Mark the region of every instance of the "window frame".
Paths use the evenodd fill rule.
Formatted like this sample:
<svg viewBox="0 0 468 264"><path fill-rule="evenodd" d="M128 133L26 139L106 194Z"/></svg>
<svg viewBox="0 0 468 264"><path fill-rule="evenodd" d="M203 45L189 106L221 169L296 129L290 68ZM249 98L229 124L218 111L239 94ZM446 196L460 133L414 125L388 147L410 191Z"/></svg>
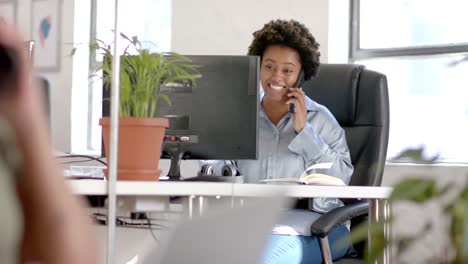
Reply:
<svg viewBox="0 0 468 264"><path fill-rule="evenodd" d="M349 6L350 10L349 17L349 50L348 63L354 63L360 60L396 57L404 57L408 58L422 56L428 56L452 54L454 55L461 54L468 54L468 42L453 44L434 45L414 46L409 47L387 48L364 49L360 47L360 16L361 0L350 0ZM396 160L392 160L387 155L387 165L401 167L402 171L406 171L404 167L410 164L420 164L416 162L404 162ZM448 165L460 165L464 171L468 168L468 162L462 162L439 161L435 164Z"/></svg>
<svg viewBox="0 0 468 264"><path fill-rule="evenodd" d="M360 14L361 0L350 0L350 22L349 63L359 60L377 58L398 57L425 56L447 54L468 53L468 42L456 44L430 45L408 47L390 48L364 49L360 48Z"/></svg>
<svg viewBox="0 0 468 264"><path fill-rule="evenodd" d="M94 149L92 142L93 125L92 125L94 109L93 98L96 94L94 85L92 80L88 86L88 107L86 137L86 147L88 151L98 152L98 150ZM90 44L96 43L97 29L97 0L91 0L90 17ZM93 74L98 67L100 67L102 62L96 60L96 49L90 49L89 56L89 77Z"/></svg>

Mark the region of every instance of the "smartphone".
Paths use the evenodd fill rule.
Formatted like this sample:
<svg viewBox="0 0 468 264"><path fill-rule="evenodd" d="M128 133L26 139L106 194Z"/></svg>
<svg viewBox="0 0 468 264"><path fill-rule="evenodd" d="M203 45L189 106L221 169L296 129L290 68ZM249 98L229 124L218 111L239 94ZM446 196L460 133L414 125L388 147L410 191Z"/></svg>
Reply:
<svg viewBox="0 0 468 264"><path fill-rule="evenodd" d="M304 80L304 72L302 68L301 71L296 81L296 82L293 87L298 88L302 87ZM290 113L295 113L295 106L292 102L290 105ZM292 98L295 98L293 95Z"/></svg>
<svg viewBox="0 0 468 264"><path fill-rule="evenodd" d="M0 93L5 89L4 86L6 87L9 83L15 80L16 73L17 67L16 63L15 54L11 49L3 48L5 47L0 46Z"/></svg>

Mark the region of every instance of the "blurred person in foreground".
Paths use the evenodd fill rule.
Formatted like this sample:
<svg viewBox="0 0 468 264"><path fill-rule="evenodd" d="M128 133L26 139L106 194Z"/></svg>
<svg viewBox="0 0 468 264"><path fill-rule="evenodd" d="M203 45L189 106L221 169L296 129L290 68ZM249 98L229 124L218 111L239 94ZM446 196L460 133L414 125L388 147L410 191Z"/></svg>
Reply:
<svg viewBox="0 0 468 264"><path fill-rule="evenodd" d="M84 202L72 194L61 173L58 165L55 161L49 140L45 111L40 91L31 73L30 59L24 47L24 42L13 27L0 22L0 49L7 50L16 69L8 78L0 78L0 211L0 263L97 263L97 247L90 220L87 216ZM0 63L5 63L6 57L2 57Z"/></svg>

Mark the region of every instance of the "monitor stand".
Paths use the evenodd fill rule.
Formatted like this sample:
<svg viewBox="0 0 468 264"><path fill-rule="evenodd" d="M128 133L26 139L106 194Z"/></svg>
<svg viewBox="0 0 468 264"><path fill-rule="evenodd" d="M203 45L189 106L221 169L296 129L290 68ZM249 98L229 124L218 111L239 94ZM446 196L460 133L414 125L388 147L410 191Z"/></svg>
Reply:
<svg viewBox="0 0 468 264"><path fill-rule="evenodd" d="M180 168L181 160L188 157L187 152L183 148L183 144L173 144L167 151L171 161L170 168L168 174L168 178L163 181L193 181L216 182L232 182L241 183L243 178L242 176L233 176L235 177L227 176L219 176L203 175L199 175L194 177L184 178L181 177Z"/></svg>
<svg viewBox="0 0 468 264"><path fill-rule="evenodd" d="M174 144L174 146L171 146L167 151L171 161L170 166L170 168L167 177L168 175L168 181L180 181L181 179L180 167L181 161L186 153L186 151L182 148L181 144Z"/></svg>

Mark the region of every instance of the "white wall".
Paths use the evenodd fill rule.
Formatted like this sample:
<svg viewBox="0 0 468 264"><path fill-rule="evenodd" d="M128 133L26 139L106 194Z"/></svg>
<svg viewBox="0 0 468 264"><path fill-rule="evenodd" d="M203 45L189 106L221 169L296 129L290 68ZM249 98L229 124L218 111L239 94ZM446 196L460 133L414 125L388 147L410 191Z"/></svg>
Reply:
<svg viewBox="0 0 468 264"><path fill-rule="evenodd" d="M70 44L65 43L73 43L73 35L74 1L68 0L63 0L62 7L62 21L60 29L61 37L60 71L56 72L38 72L38 74L47 78L51 84L51 134L53 143L55 148L64 151L69 151L71 144L71 119L70 112L72 100L71 99L72 73L72 59L66 55L71 48ZM20 31L25 39L31 39L31 32L36 29L31 29L31 1L27 0L17 0L17 19L16 23Z"/></svg>
<svg viewBox="0 0 468 264"><path fill-rule="evenodd" d="M349 1L337 0L329 0L329 7L328 11L329 15L328 20L328 52L327 57L329 63L348 63L349 53L349 21L350 17L349 6Z"/></svg>
<svg viewBox="0 0 468 264"><path fill-rule="evenodd" d="M178 52L186 54L225 54L240 55L245 54L252 39L252 33L271 19L280 18L288 19L293 18L302 22L310 29L321 45L320 50L322 54L321 60L325 62L328 58L329 36L328 32L329 22L329 2L325 0L308 1L304 0L297 0L293 2L264 0L254 1L241 0L237 1L227 1L205 0L194 1L184 0L173 0L172 39L172 50ZM82 124L85 117L82 101L87 95L81 91L87 90L83 81L80 85L76 85L77 76L75 71L75 86L72 99L72 91L73 69L76 65L68 55L72 48L74 43L82 42L81 37L78 37L75 24L79 25L75 16L75 6L81 1L63 0L62 10L60 71L56 72L38 72L48 78L51 84L51 134L54 147L59 150L66 152L71 150L72 146L71 137L80 137L80 144L84 144L83 137L86 133L85 128ZM32 31L30 17L31 1L25 0L18 0L17 19L17 24L25 39L29 39ZM82 72L79 78L85 78ZM72 118L72 107L75 111ZM76 116L79 112L83 113Z"/></svg>
<svg viewBox="0 0 468 264"><path fill-rule="evenodd" d="M328 30L329 16L327 0L310 1L306 0L286 1L274 1L260 0L256 1L246 0L229 1L207 0L190 1L186 0L173 0L172 7L172 51L183 54L200 55L204 54L219 55L245 55L253 37L252 33L261 28L266 23L273 19L296 19L307 26L320 44L321 60L327 62L328 46ZM198 164L193 161L182 161L181 168L181 174L186 175L191 174L198 169ZM171 164L168 160L161 160L160 167L165 173Z"/></svg>
<svg viewBox="0 0 468 264"><path fill-rule="evenodd" d="M180 0L173 0L173 10L172 45L173 51L184 54L245 55L253 37L252 33L260 28L269 21L276 18L289 19L293 18L305 24L310 30L320 44L321 60L327 62L328 46L328 0L317 0L313 1L307 0L283 1L259 0L254 1L250 0L222 1L216 0L200 0L196 1Z"/></svg>

